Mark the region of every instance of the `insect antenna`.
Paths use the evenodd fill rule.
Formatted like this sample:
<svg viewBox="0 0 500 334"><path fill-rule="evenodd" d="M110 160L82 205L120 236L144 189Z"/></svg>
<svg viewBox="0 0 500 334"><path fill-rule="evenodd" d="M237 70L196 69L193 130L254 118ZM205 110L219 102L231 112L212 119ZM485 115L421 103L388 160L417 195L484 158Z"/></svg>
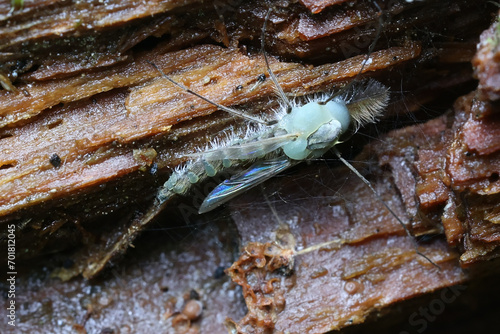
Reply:
<svg viewBox="0 0 500 334"><path fill-rule="evenodd" d="M363 125L375 122L380 115L386 108L389 103L389 88L375 80L369 79L363 87L351 88L350 91L345 92L341 98L348 106L349 112L354 122L354 134Z"/></svg>
<svg viewBox="0 0 500 334"><path fill-rule="evenodd" d="M325 104L327 103L344 92L350 90L357 80L357 79L361 74L363 72L364 68L369 60L374 48L380 37L382 27L384 22L382 16L382 10L376 1L372 1L378 11L378 24L376 30L376 37L370 45L365 59L362 63L361 67L358 73L352 81L351 81L344 87L336 93L332 94L329 98L319 103L321 104Z"/></svg>
<svg viewBox="0 0 500 334"><path fill-rule="evenodd" d="M437 264L424 254L418 250L418 244L416 240L404 223L400 218L379 195L368 180L351 165L348 161L343 158L338 150L334 146L333 150L341 162L346 166L362 180L369 188L373 193L379 202L381 202L384 206L399 223L403 228L408 236L410 237L414 244L415 250L417 254L425 259L434 266L439 269L441 269Z"/></svg>
<svg viewBox="0 0 500 334"><path fill-rule="evenodd" d="M267 25L270 15L272 11L272 8L269 8L264 21L263 27L261 33L261 50L264 56L265 61L268 73L274 84L279 96L286 105L286 113L290 113L292 109L292 106L288 98L279 84L274 73L273 72L270 67L269 62L265 48L265 38Z"/></svg>
<svg viewBox="0 0 500 334"><path fill-rule="evenodd" d="M269 125L269 122L268 122L256 117L254 117L243 112L232 108L227 107L210 100L207 98L193 91L187 87L182 84L175 81L165 74L155 63L148 61L148 63L154 67L162 76L173 84L187 92L203 100L208 103L213 105L217 107L218 109L248 120L253 122L262 124Z"/></svg>

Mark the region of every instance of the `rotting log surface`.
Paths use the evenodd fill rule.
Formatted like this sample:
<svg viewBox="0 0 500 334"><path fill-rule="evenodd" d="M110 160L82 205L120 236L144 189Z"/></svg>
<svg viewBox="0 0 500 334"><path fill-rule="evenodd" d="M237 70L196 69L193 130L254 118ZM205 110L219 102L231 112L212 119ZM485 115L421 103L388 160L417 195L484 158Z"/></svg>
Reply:
<svg viewBox="0 0 500 334"><path fill-rule="evenodd" d="M367 145L356 160L364 163L358 167L372 183L382 198L411 228L413 235L440 234L445 232L446 238L434 238L422 243L419 249L441 269L436 268L415 253L414 245L400 225L380 203L367 200L373 194L355 174L345 177L346 169L306 168L302 173L269 182L263 190L250 192L233 202L233 216L242 239L243 253L227 272L242 286L249 311L245 318L233 326L238 333L246 333L258 328L260 333L272 330L300 333L321 333L364 321L367 314L396 302L464 282L471 277L459 266L497 257L500 227L494 221L498 215L498 179L490 176L498 173L498 150L484 154L468 152L476 141L470 138L484 138L484 132L478 131L473 135L465 136L468 120L477 118L477 91L457 100L453 112L419 125L412 126L390 132L380 141ZM273 264L280 261L296 270L288 276L274 272ZM495 120L489 123L495 130L500 127ZM449 246L457 246L461 256ZM261 197L262 205L256 204Z"/></svg>
<svg viewBox="0 0 500 334"><path fill-rule="evenodd" d="M177 157L201 147L224 129L241 123L165 83L147 62L151 60L176 80L218 103L252 110L267 110L276 105L271 80L258 85L258 76L266 71L257 43L267 6L264 1L221 7L186 1L149 2L141 7L125 2L103 4L40 2L25 2L25 8L8 15L9 5L0 4L1 83L6 89L0 92L1 223L17 223L20 257L30 258L48 252L66 250L71 252L44 263L63 279L80 273L93 278L102 268L94 269L114 242L126 235L133 241L137 233L127 229L136 209L142 212L169 169L183 161ZM316 219L325 211L315 210L311 220L298 215L307 237L297 228L294 245L304 248L330 240L335 233L346 244L340 248L328 247L296 256L295 276L285 277L270 272L289 290L280 297L283 287L267 286L258 302L246 299L250 311L240 326L256 326L260 331L275 327L320 332L364 321L367 314L396 302L462 282L467 278L458 264L459 253L452 252L440 238L422 246L443 268L442 276L413 255L411 243L360 183L342 172L328 189L356 189L342 204L326 192L325 221ZM474 137L461 138L479 128L487 134L498 130L492 117L460 122L458 117L451 129L443 122L451 116L430 122L426 129L432 133L438 124L448 134L435 140L438 146L420 150L416 160L404 161L386 147L376 149L381 165L392 167L393 175L374 169L370 172L382 179L371 179L401 216L408 211L413 231L419 235L441 232L440 215L446 218L444 229L449 245L458 247L463 262L468 264L496 256L496 225L483 225L484 218L497 220L496 197L484 201L479 192L487 183L499 184L493 175L495 146L475 146L468 172L481 163L483 174L471 182L445 179L435 170L457 166L432 156L448 150L444 142L474 144ZM385 11L383 32L363 73L391 85L394 91L405 91L403 100L394 99L388 114L402 114L432 100L450 101L440 95L451 88L460 89L471 80L470 62L479 33L488 26L491 7L466 1L425 3L398 1ZM133 283L127 293L115 294L121 279L132 282L139 272L145 273L143 280L154 285L169 268L143 269L105 279L86 304L86 314L76 318L71 311L82 299L69 291L92 286L78 279L72 283L58 284L46 277L25 279L20 302L37 300L44 313L33 307L20 312L20 319L30 331L40 322L48 332L59 324L51 311L56 302L57 317L68 319L63 328L93 332L108 327L121 331L141 327L138 314L130 319L116 312L131 307L126 303L140 294L149 295L133 308L147 310L148 331L167 331L189 325L180 312L188 289L197 289L207 310L190 328L214 333L222 331L222 313L238 321L244 312L226 307L235 300L235 287L225 280L219 290L231 298L214 296L209 286L217 264L228 268L231 256L208 265L206 252L213 255L213 239L206 237L206 247L188 246L186 253L200 260L184 261L181 254L158 248L159 263L169 262L198 269L171 277L189 277L181 287L166 281L173 302L150 298L160 291L145 291ZM377 32L378 14L369 3L360 2L351 7L330 1L312 9L320 15L311 16L299 3L278 8L271 16L266 45L269 54L285 57L281 62L271 58L271 65L285 91L297 96L338 87L356 76L366 53ZM234 213L245 250L247 241L290 241L290 233L271 229L277 217L258 212L268 205L254 192L251 216L244 220ZM473 191L466 199L471 209L466 220L452 211L460 204L454 196L464 191ZM334 173L328 168L319 173L307 171L304 186L309 187L318 174L325 186ZM35 292L45 285L62 296L74 298L66 304L52 297L45 298ZM413 136L394 146L397 153L412 151ZM313 188L290 202L302 201L309 196L316 205L319 190ZM390 187L390 179L394 177L405 207ZM270 306L275 317L270 320L257 308ZM412 132L409 128L393 135L395 141ZM476 105L490 111L495 109L485 100ZM403 276L419 278L407 283L393 278ZM416 203L407 185L414 186L419 199ZM332 206L339 222L338 226L331 221ZM294 190L286 188L280 195L293 196ZM332 288L324 284L336 272ZM317 313L304 309L306 299ZM364 208L351 212L342 205ZM471 106L470 97L458 103ZM197 270L204 272L201 279L195 279ZM460 112L457 106L455 116L473 114ZM476 63L478 78L484 73ZM54 153L62 162L54 164ZM287 286L288 279L300 281ZM267 297L276 299L267 306ZM441 195L429 199L428 193ZM431 166L423 165L426 156ZM257 275L264 280L267 272Z"/></svg>

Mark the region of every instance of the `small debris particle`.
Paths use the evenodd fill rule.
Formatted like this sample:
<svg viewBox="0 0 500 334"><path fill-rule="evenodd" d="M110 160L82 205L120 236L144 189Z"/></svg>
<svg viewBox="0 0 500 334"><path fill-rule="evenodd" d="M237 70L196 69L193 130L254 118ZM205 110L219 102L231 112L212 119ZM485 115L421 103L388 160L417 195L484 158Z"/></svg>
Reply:
<svg viewBox="0 0 500 334"><path fill-rule="evenodd" d="M222 278L225 274L224 270L226 269L222 266L220 266L216 268L213 275L214 279L218 279Z"/></svg>
<svg viewBox="0 0 500 334"><path fill-rule="evenodd" d="M324 276L328 274L328 270L326 268L322 267L312 272L310 276L313 279Z"/></svg>
<svg viewBox="0 0 500 334"><path fill-rule="evenodd" d="M104 295L100 297L98 301L101 306L109 306L111 303L112 301L113 300L105 295Z"/></svg>
<svg viewBox="0 0 500 334"><path fill-rule="evenodd" d="M17 89L12 83L8 76L1 73L0 74L0 86L2 87L6 90L11 92L15 92L19 91Z"/></svg>
<svg viewBox="0 0 500 334"><path fill-rule="evenodd" d="M53 167L58 168L61 166L62 161L58 154L55 153L51 155L49 159L50 162Z"/></svg>
<svg viewBox="0 0 500 334"><path fill-rule="evenodd" d="M359 282L353 281L349 281L345 283L344 288L345 291L350 294L354 294L362 291L363 289L363 284Z"/></svg>
<svg viewBox="0 0 500 334"><path fill-rule="evenodd" d="M193 288L190 292L190 299L199 300L200 298L200 296L198 292L194 289Z"/></svg>
<svg viewBox="0 0 500 334"><path fill-rule="evenodd" d="M153 148L147 148L143 149L134 149L133 152L133 156L134 160L140 165L143 166L150 166L153 164L155 157L156 159L157 154L156 150Z"/></svg>
<svg viewBox="0 0 500 334"><path fill-rule="evenodd" d="M169 287L170 281L168 277L164 276L160 281L159 283L159 287L161 291L165 292L169 291Z"/></svg>
<svg viewBox="0 0 500 334"><path fill-rule="evenodd" d="M175 308L176 299L174 298L170 298L172 299L168 301L165 306L165 311L163 315L163 319L165 319L165 320L173 316L176 312L176 306Z"/></svg>
<svg viewBox="0 0 500 334"><path fill-rule="evenodd" d="M185 306L182 312L188 319L192 321L198 319L202 312L203 306L201 302L197 300L191 299L193 300L188 301Z"/></svg>
<svg viewBox="0 0 500 334"><path fill-rule="evenodd" d="M187 316L185 314L181 313L182 314L177 314L172 320L172 325L176 331L177 332L182 332L186 331L190 328L191 322Z"/></svg>
<svg viewBox="0 0 500 334"><path fill-rule="evenodd" d="M260 82L264 82L266 79L266 75L264 74L260 74L257 78L258 81Z"/></svg>
<svg viewBox="0 0 500 334"><path fill-rule="evenodd" d="M150 169L150 174L152 175L156 175L158 172L158 166L156 162L153 162Z"/></svg>

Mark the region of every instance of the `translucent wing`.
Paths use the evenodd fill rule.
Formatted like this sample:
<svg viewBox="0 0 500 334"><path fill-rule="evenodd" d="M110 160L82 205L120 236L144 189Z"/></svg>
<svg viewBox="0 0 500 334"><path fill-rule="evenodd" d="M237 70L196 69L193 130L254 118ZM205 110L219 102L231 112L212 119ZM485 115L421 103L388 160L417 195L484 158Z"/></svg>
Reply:
<svg viewBox="0 0 500 334"><path fill-rule="evenodd" d="M298 137L296 134L285 134L287 135L278 136L234 145L226 147L223 147L213 150L191 155L189 156L202 156L204 160L209 161L228 159L251 159L258 158L277 149Z"/></svg>
<svg viewBox="0 0 500 334"><path fill-rule="evenodd" d="M298 162L293 162L284 156L278 158L259 162L252 165L249 169L226 180L217 186L205 199L199 209L199 213L202 213L210 211L245 191L261 183Z"/></svg>

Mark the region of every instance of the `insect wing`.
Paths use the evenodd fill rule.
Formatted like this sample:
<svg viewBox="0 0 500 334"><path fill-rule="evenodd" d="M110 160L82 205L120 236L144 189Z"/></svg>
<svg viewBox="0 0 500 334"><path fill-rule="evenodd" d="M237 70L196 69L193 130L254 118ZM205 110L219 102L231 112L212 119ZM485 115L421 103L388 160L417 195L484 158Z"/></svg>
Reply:
<svg viewBox="0 0 500 334"><path fill-rule="evenodd" d="M258 162L253 165L247 170L234 176L218 185L205 199L199 209L199 213L204 213L210 211L245 191L263 182L291 166L293 163L286 157L281 157L276 159Z"/></svg>
<svg viewBox="0 0 500 334"><path fill-rule="evenodd" d="M286 135L268 138L260 140L235 145L197 154L194 155L201 156L205 161L210 161L228 159L242 159L242 160L259 158L281 147L291 141L298 137L296 134L286 134Z"/></svg>

